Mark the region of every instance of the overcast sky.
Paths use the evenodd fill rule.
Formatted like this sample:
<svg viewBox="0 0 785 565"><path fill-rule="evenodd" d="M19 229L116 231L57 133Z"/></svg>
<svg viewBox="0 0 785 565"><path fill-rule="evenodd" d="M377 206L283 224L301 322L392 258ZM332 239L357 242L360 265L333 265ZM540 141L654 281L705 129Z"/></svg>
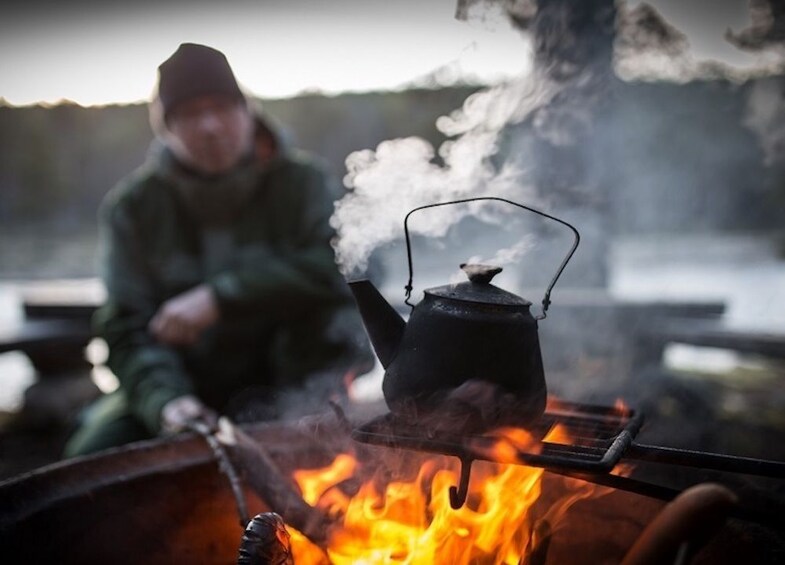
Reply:
<svg viewBox="0 0 785 565"><path fill-rule="evenodd" d="M501 18L482 23L455 20L455 0L212 0L137 0L125 3L83 0L54 3L36 1L6 2L0 5L0 97L12 104L54 103L66 98L84 105L133 102L147 99L153 89L156 67L184 41L207 43L226 53L240 81L254 96L287 97L311 89L329 93L399 88L440 68L448 79L457 76L472 77L489 82L528 71L527 40ZM697 56L743 65L749 58L722 39L726 28L740 29L748 22L746 0L651 0L670 22L687 34Z"/></svg>

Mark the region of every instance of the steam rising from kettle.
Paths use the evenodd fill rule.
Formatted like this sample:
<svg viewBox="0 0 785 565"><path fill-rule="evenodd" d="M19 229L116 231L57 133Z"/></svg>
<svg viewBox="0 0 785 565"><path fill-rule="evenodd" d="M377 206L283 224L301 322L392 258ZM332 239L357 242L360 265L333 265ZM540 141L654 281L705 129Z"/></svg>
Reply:
<svg viewBox="0 0 785 565"><path fill-rule="evenodd" d="M580 235L574 227L563 220L521 204L497 197L480 197L432 204L415 208L408 213L404 221L409 271L405 303L413 308L408 324L368 279L349 282L367 332L385 372L382 386L385 400L391 412L407 414L413 406L421 413L434 409L449 392L470 381L486 381L515 396L520 403L515 416L515 423L524 424L538 418L544 411L547 392L537 329L539 320L546 318L552 289L579 244ZM541 314L536 317L530 313L531 302L491 284L492 278L501 271L501 267L485 265L461 265L469 281L426 289L423 300L414 305L409 302L412 290L413 268L408 222L410 216L419 210L476 201L498 201L532 212L568 227L573 232L574 242L544 293Z"/></svg>

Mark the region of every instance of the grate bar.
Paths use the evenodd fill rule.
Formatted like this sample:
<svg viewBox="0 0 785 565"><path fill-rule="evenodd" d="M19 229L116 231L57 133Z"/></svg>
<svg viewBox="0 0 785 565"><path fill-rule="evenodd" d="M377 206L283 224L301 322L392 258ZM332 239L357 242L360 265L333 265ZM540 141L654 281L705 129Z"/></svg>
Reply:
<svg viewBox="0 0 785 565"><path fill-rule="evenodd" d="M628 458L652 462L673 464L714 470L779 478L785 478L785 462L766 460L722 454L710 453L698 451L640 444L633 441L626 454Z"/></svg>

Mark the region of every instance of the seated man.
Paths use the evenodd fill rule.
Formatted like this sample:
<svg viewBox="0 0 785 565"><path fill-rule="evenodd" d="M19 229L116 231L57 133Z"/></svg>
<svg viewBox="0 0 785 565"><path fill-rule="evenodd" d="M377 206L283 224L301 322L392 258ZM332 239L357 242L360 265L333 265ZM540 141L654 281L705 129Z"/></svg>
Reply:
<svg viewBox="0 0 785 565"><path fill-rule="evenodd" d="M158 91L151 105L151 121L160 142L145 164L108 193L100 212L104 278L109 300L96 314L95 327L109 345L108 364L120 381L119 391L101 399L86 412L84 421L66 446L66 456L82 454L156 435L162 431L179 431L191 419L214 419L216 411L238 418L276 418L275 396L286 387L297 387L315 373L335 375L337 382L345 372L368 370L372 359L346 286L335 265L329 223L333 198L325 173L304 155L284 151L272 128L251 111L223 54L206 46L185 43L159 67Z"/></svg>

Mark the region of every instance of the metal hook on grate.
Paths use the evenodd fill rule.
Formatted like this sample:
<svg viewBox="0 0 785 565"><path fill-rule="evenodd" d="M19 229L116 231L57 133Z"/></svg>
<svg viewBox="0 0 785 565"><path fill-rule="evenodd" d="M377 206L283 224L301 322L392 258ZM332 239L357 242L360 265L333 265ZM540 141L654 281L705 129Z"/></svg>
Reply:
<svg viewBox="0 0 785 565"><path fill-rule="evenodd" d="M473 459L467 458L460 458L461 466L459 483L458 487L452 486L449 489L450 506L456 510L462 507L465 503L468 495L471 467Z"/></svg>

